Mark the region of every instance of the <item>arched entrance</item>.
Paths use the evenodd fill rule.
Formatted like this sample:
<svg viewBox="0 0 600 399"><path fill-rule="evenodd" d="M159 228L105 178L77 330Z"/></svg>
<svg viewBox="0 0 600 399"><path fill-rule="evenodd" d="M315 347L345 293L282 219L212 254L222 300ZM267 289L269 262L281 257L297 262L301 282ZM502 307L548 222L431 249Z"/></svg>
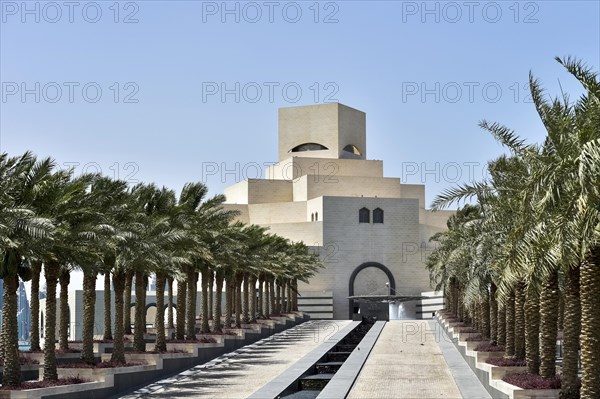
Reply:
<svg viewBox="0 0 600 399"><path fill-rule="evenodd" d="M385 266L376 262L366 262L357 267L352 273L349 280L349 296L362 295L370 295L375 294L388 295L396 290L395 280L391 271ZM353 299L349 299L349 319L353 319L354 314L356 313L355 302ZM387 282L390 286L386 285Z"/></svg>

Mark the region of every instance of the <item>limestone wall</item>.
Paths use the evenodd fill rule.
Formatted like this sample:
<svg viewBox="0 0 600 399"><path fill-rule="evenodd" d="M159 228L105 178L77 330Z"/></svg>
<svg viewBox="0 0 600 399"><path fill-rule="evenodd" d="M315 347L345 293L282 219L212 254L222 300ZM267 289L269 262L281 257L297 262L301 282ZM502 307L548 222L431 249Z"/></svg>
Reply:
<svg viewBox="0 0 600 399"><path fill-rule="evenodd" d="M324 197L323 202L323 246L320 253L326 268L311 280L310 286L302 286L300 290L321 290L332 289L334 293L334 318L347 319L349 314L348 297L350 275L357 267L366 262L378 262L391 270L395 278L398 292L408 294L417 294L429 287L429 278L424 266L424 259L420 250L420 234L418 201L413 199L358 198L342 197ZM378 207L384 210L384 224L358 223L358 210L364 206L372 210Z"/></svg>
<svg viewBox="0 0 600 399"><path fill-rule="evenodd" d="M238 183L224 190L227 203L236 204L252 204L263 203L286 202L292 201L292 184L290 181L265 179L248 179L250 180Z"/></svg>
<svg viewBox="0 0 600 399"><path fill-rule="evenodd" d="M273 165L267 168L265 172L265 179L286 180L291 180L306 175L317 175L332 178L338 176L359 176L380 178L383 177L383 162L379 160L336 159L324 159L310 156L300 157L295 155L288 154L288 157Z"/></svg>
<svg viewBox="0 0 600 399"><path fill-rule="evenodd" d="M335 176L331 177L314 175L312 176L304 176L293 181L293 197L294 201L304 201L323 196L375 197L390 198L399 198L401 190L400 187L400 180L396 178L375 178L365 177Z"/></svg>
<svg viewBox="0 0 600 399"><path fill-rule="evenodd" d="M364 112L336 103L304 106L279 109L279 161L283 160L289 157L293 148L306 143L317 143L328 149L319 151L293 152L295 156L301 157L326 158L337 158L341 156L345 145L352 144L360 149L362 159L366 159L366 116Z"/></svg>

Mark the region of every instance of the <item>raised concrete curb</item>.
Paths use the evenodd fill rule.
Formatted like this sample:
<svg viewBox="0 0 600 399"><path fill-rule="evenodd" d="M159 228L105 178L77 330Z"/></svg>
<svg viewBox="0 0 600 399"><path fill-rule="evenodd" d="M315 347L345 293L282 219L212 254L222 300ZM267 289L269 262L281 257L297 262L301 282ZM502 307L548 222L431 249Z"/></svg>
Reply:
<svg viewBox="0 0 600 399"><path fill-rule="evenodd" d="M458 388L464 398L475 399L490 399L491 397L489 393L485 388L453 344L452 340L448 336L444 331L442 334L436 334L436 340ZM434 321L429 321L429 325L432 331L437 328L444 329L441 325Z"/></svg>
<svg viewBox="0 0 600 399"><path fill-rule="evenodd" d="M319 399L344 399L350 391L353 385L386 323L385 321L377 321L360 342L356 350L353 351L334 376L317 397Z"/></svg>
<svg viewBox="0 0 600 399"><path fill-rule="evenodd" d="M332 335L324 342L274 379L248 397L248 399L257 399L276 398L295 391L295 384L303 377L311 373L316 363L320 361L344 338L358 326L362 323L358 321L353 321Z"/></svg>

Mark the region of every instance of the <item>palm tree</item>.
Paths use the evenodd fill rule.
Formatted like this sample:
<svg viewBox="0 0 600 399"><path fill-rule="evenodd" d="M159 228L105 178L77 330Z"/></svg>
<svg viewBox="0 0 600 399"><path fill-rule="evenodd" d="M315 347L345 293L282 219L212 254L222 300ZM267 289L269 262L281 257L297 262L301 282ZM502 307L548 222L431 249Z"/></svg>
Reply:
<svg viewBox="0 0 600 399"><path fill-rule="evenodd" d="M4 358L3 377L3 386L20 386L21 376L18 352L17 293L20 278L25 281L31 279L33 272L27 259L31 259L36 269L39 265L40 254L39 247L51 237L54 227L50 220L38 215L34 206L40 188L45 184L55 165L53 160L49 158L39 161L29 151L18 157L9 157L4 153L0 154L0 250L2 251L0 265L0 276L4 281L3 323L2 330L2 354Z"/></svg>
<svg viewBox="0 0 600 399"><path fill-rule="evenodd" d="M171 262L169 256L179 241L183 240L183 233L172 228L172 213L176 203L175 192L166 188L159 189L153 185L139 184L132 189L132 202L139 211L137 215L140 224L143 228L139 235L139 239L146 243L146 248L145 252L138 252L134 258L130 259L129 264L130 269L135 271L135 295L136 299L134 329L134 350L145 352L144 332L146 323L146 304L145 297L147 277L149 272L156 271L161 281L156 297L161 296L160 302L163 302L157 312L162 322L156 326L160 333L159 351L167 348L163 346L164 336L164 284L166 277L163 272L165 263Z"/></svg>
<svg viewBox="0 0 600 399"><path fill-rule="evenodd" d="M89 207L88 192L94 177L93 175L85 175L72 179L72 171L62 171L55 173L45 187L43 200L38 207L40 213L46 215L54 221L55 226L54 237L51 243L44 248L44 276L46 280L46 315L44 357L44 380L53 381L58 379L55 354L56 320L56 290L61 268L68 264L86 264L94 261L96 254L91 250L89 237L94 236L95 211Z"/></svg>
<svg viewBox="0 0 600 399"><path fill-rule="evenodd" d="M582 85L586 93L573 105L566 96L549 102L543 98L543 92L538 82L531 77L532 96L538 112L548 132L547 141L553 150L545 159L546 169L539 174L539 190L545 194L540 206L545 210L556 210L556 221L571 255L566 259L568 276L571 268L579 268L580 275L581 331L581 352L582 376L581 397L590 398L600 396L600 355L598 323L600 312L593 290L600 286L600 273L597 266L599 249L598 238L598 167L600 159L598 150L600 101L600 86L597 75L579 61L569 58L557 59ZM563 388L563 393L568 394L576 391L573 374L574 364L573 359L569 357L567 384ZM574 321L578 311L577 303L569 304L565 302L565 307L572 313L564 316ZM572 331L565 323L566 343L576 344L574 338L576 331ZM574 285L566 290L574 293L578 278L567 278L567 282ZM568 298L577 302L577 295L569 295ZM551 170L548 176L542 175Z"/></svg>
<svg viewBox="0 0 600 399"><path fill-rule="evenodd" d="M579 323L581 319L582 398L592 398L600 396L600 324L600 308L595 294L600 286L600 270L597 266L600 256L598 236L600 197L599 193L600 159L599 141L600 131L600 86L597 75L578 61L572 59L558 60L583 86L585 93L573 104L567 96L547 102L538 82L530 76L530 85L534 104L547 132L547 137L542 146L527 145L508 129L499 125L481 124L510 150L515 158L526 165L527 176L508 170L507 177L525 184L502 184L495 186L497 193L506 192L518 200L512 213L516 217L512 223L488 218L497 228L508 233L498 247L501 258L506 260L506 268L498 285L500 298L505 297L512 283L525 277L527 285L526 292L533 304L526 307L534 313L525 316L527 331L536 332L535 303L537 290L541 291L540 310L540 374L545 377L554 377L555 344L560 310L559 280L561 275L565 285L563 297L564 315L565 356L562 391L562 397L577 396L577 359ZM451 197L457 198L475 194L481 201L480 194L490 188L485 184L452 191L437 201L439 205L447 204ZM527 346L531 372L536 370L535 341L531 340ZM507 311L507 321L512 317ZM581 318L578 316L581 302Z"/></svg>
<svg viewBox="0 0 600 399"><path fill-rule="evenodd" d="M111 288L111 271L114 266L118 243L123 241L130 218L130 210L127 206L128 195L126 182L103 177L94 180L92 185L90 199L99 213L98 225L102 227L96 243L100 254L99 261L82 267L84 275L84 323L82 335L83 341L82 360L90 363L94 362L93 345L93 331L95 312L95 282L100 271L104 276L104 330L103 339L112 341ZM117 324L121 320L115 319Z"/></svg>

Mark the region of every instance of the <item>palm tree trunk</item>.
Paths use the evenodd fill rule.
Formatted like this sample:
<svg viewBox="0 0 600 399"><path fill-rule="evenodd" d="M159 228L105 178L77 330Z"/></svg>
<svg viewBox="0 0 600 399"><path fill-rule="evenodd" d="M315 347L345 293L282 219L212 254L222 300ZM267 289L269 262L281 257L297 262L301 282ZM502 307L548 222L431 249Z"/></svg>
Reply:
<svg viewBox="0 0 600 399"><path fill-rule="evenodd" d="M124 328L124 333L128 335L132 334L131 325L131 308L132 294L131 296L132 291L134 272L129 270L126 274L125 286L124 295L124 316L123 320Z"/></svg>
<svg viewBox="0 0 600 399"><path fill-rule="evenodd" d="M113 347L113 351L111 357L111 361L120 364L125 364L124 341L124 335L125 331L123 322L124 318L124 294L126 283L126 277L124 272L113 272L113 285L115 301L115 325Z"/></svg>
<svg viewBox="0 0 600 399"><path fill-rule="evenodd" d="M490 307L490 338L491 342L497 344L498 340L498 304L496 299L496 295L497 289L496 285L492 282L490 286L490 293L489 297Z"/></svg>
<svg viewBox="0 0 600 399"><path fill-rule="evenodd" d="M506 314L506 323L505 327L506 331L506 336L505 357L513 358L515 354L515 294L513 289L510 293L506 300L505 306Z"/></svg>
<svg viewBox="0 0 600 399"><path fill-rule="evenodd" d="M21 370L18 349L18 329L17 314L18 310L17 297L17 293L19 282L17 275L9 275L4 278L4 292L3 297L4 301L3 308L3 331L4 335L3 344L4 360L2 385L18 387L21 383ZM52 348L54 354L54 344Z"/></svg>
<svg viewBox="0 0 600 399"><path fill-rule="evenodd" d="M256 323L257 309L257 305L256 282L256 277L254 276L250 276L248 287L250 298L250 323Z"/></svg>
<svg viewBox="0 0 600 399"><path fill-rule="evenodd" d="M145 274L140 271L135 271L135 310L134 333L134 340L133 345L135 351L145 352L144 330L145 320L145 312L146 310L144 296L145 291L144 284Z"/></svg>
<svg viewBox="0 0 600 399"><path fill-rule="evenodd" d="M296 279L294 279L292 285L293 294L292 305L293 306L292 309L294 311L298 311L298 298L299 294L298 289L298 280Z"/></svg>
<svg viewBox="0 0 600 399"><path fill-rule="evenodd" d="M555 377L556 371L555 367L556 357L556 350L559 294L558 291L558 272L553 272L547 279L543 288L540 300L540 330L541 334L540 347L540 375L545 378Z"/></svg>
<svg viewBox="0 0 600 399"><path fill-rule="evenodd" d="M457 279L453 277L451 281L452 281L451 289L452 291L452 299L453 303L452 306L454 314L457 315L459 306L459 295L458 284L456 280Z"/></svg>
<svg viewBox="0 0 600 399"><path fill-rule="evenodd" d="M264 304L264 316L267 320L270 316L271 310L270 303L270 294L269 283L268 279L264 279L264 292L263 296Z"/></svg>
<svg viewBox="0 0 600 399"><path fill-rule="evenodd" d="M111 275L110 271L105 271L104 276L104 290L103 292L104 296L103 300L104 304L104 309L103 313L104 319L104 327L103 340L112 340L112 318L111 309L112 305L111 294L111 282L110 284ZM94 290L95 293L95 287Z"/></svg>
<svg viewBox="0 0 600 399"><path fill-rule="evenodd" d="M0 333L0 358L4 358L4 351L5 345L8 339L7 336L6 325L4 322L0 327L1 328ZM9 295L7 291L5 290L4 289L3 297L2 314L8 314L9 311L5 309L8 305L9 299L6 299L6 296ZM17 313L18 311L18 304L17 306Z"/></svg>
<svg viewBox="0 0 600 399"><path fill-rule="evenodd" d="M46 282L46 315L44 335L44 354L43 377L43 381L54 381L58 380L55 351L56 333L56 293L57 283L60 266L54 261L45 262L44 270L44 274Z"/></svg>
<svg viewBox="0 0 600 399"><path fill-rule="evenodd" d="M525 315L524 311L525 299L525 283L521 281L517 285L515 291L515 359L524 360L526 355L525 344Z"/></svg>
<svg viewBox="0 0 600 399"><path fill-rule="evenodd" d="M287 311L287 300L288 302L287 293L287 289L288 281L289 280L285 279L281 281L281 313L286 313Z"/></svg>
<svg viewBox="0 0 600 399"><path fill-rule="evenodd" d="M565 284L564 301L565 305L563 339L563 356L562 371L561 398L566 399L575 398L579 397L578 374L578 367L580 343L579 340L581 329L580 277L580 269L577 267L573 268L569 268L565 274Z"/></svg>
<svg viewBox="0 0 600 399"><path fill-rule="evenodd" d="M490 313L491 315L489 294L486 290L483 294L483 300L481 304L482 311L481 314L481 333L484 338L490 338Z"/></svg>
<svg viewBox="0 0 600 399"><path fill-rule="evenodd" d="M235 328L241 328L241 324L242 302L242 292L241 294L242 289L243 277L238 273L236 277L236 282L235 305Z"/></svg>
<svg viewBox="0 0 600 399"><path fill-rule="evenodd" d="M456 310L454 306L455 289L454 288L454 278L450 278L444 290L445 297L445 307L450 313L455 314Z"/></svg>
<svg viewBox="0 0 600 399"><path fill-rule="evenodd" d="M83 362L90 364L94 364L95 362L93 342L94 338L94 326L96 293L95 289L97 273L90 271L84 271L83 284L83 315L82 338L82 349L81 358Z"/></svg>
<svg viewBox="0 0 600 399"><path fill-rule="evenodd" d="M286 312L291 314L293 306L292 299L292 287L291 280L288 280L287 285L287 301Z"/></svg>
<svg viewBox="0 0 600 399"><path fill-rule="evenodd" d="M176 324L176 340L183 340L185 337L185 328L186 306L186 300L187 282L184 278L177 281L177 296L176 303L177 307Z"/></svg>
<svg viewBox="0 0 600 399"><path fill-rule="evenodd" d="M540 317L539 306L539 295L536 290L529 286L526 291L525 316L525 334L526 356L526 362L529 374L539 374L540 361L539 342Z"/></svg>
<svg viewBox="0 0 600 399"><path fill-rule="evenodd" d="M288 282L287 279L285 279L281 281L281 299L280 310L282 314L287 312L287 286Z"/></svg>
<svg viewBox="0 0 600 399"><path fill-rule="evenodd" d="M269 302L271 314L270 312L269 316L277 314L276 304L275 289L275 283L273 278L272 277L269 281Z"/></svg>
<svg viewBox="0 0 600 399"><path fill-rule="evenodd" d="M197 273L192 270L187 272L188 282L188 287L186 299L186 340L196 340L196 312L197 290L197 285L198 277Z"/></svg>
<svg viewBox="0 0 600 399"><path fill-rule="evenodd" d="M209 320L213 320L214 300L213 292L214 280L214 273L211 269L208 273L208 318Z"/></svg>
<svg viewBox="0 0 600 399"><path fill-rule="evenodd" d="M250 276L246 273L243 278L242 287L243 285L243 314L242 321L244 324L248 324L250 320L249 315L249 300Z"/></svg>
<svg viewBox="0 0 600 399"><path fill-rule="evenodd" d="M463 302L462 300L460 291L457 291L457 317L460 322L463 322L464 320L464 309Z"/></svg>
<svg viewBox="0 0 600 399"><path fill-rule="evenodd" d="M263 305L263 294L264 296L263 287L263 278L261 275L258 279L258 290L257 297L258 295L257 302L257 317L261 319L264 318Z"/></svg>
<svg viewBox="0 0 600 399"><path fill-rule="evenodd" d="M281 280L277 278L276 283L276 295L275 312L278 316L282 313L281 304Z"/></svg>
<svg viewBox="0 0 600 399"><path fill-rule="evenodd" d="M60 316L59 323L59 348L63 350L68 349L69 316L68 295L68 286L70 282L69 270L65 267L61 267L59 274L59 281L61 289L59 299L60 307L59 312Z"/></svg>
<svg viewBox="0 0 600 399"><path fill-rule="evenodd" d="M287 285L287 281L283 279L279 285L279 287L281 291L281 302L279 302L279 312L281 313L285 313L286 307L285 309L286 305L285 289Z"/></svg>
<svg viewBox="0 0 600 399"><path fill-rule="evenodd" d="M215 298L215 305L213 321L214 321L213 328L215 333L222 333L222 319L221 321L222 313L222 305L223 283L223 275L221 271L217 271L215 277L216 292L215 293L216 297Z"/></svg>
<svg viewBox="0 0 600 399"><path fill-rule="evenodd" d="M148 274L144 274L143 279L143 285L144 289L142 295L142 303L144 303L144 309L143 326L143 330L144 334L147 333L147 328L146 313L147 309L145 305L146 305L146 294L148 290L149 278L150 277Z"/></svg>
<svg viewBox="0 0 600 399"><path fill-rule="evenodd" d="M173 277L169 277L168 280L168 309L167 314L168 326L169 330L174 328L173 305Z"/></svg>
<svg viewBox="0 0 600 399"><path fill-rule="evenodd" d="M156 312L155 321L156 337L155 350L161 352L166 352L167 348L166 345L165 328L164 317L165 313L164 312L165 308L164 303L164 292L166 280L166 275L162 272L156 272Z"/></svg>
<svg viewBox="0 0 600 399"><path fill-rule="evenodd" d="M209 305L209 297L208 293L209 281L209 276L210 272L204 268L203 268L201 276L202 302L201 303L202 308L201 323L201 334L206 334L210 333L209 318L209 308L212 308Z"/></svg>
<svg viewBox="0 0 600 399"><path fill-rule="evenodd" d="M600 397L600 306L598 293L600 292L600 247L594 247L591 251L589 259L581 265L580 276L580 293L582 321L581 328L581 359L583 372L582 376L581 399L588 399Z"/></svg>
<svg viewBox="0 0 600 399"><path fill-rule="evenodd" d="M225 313L224 328L231 328L231 321L234 310L233 310L235 306L233 293L235 289L234 277L231 275L226 276L226 294Z"/></svg>
<svg viewBox="0 0 600 399"><path fill-rule="evenodd" d="M32 274L30 306L30 351L40 351L41 349L40 345L39 322L39 317L40 313L39 308L39 283L42 264L38 261L34 261L32 264Z"/></svg>
<svg viewBox="0 0 600 399"><path fill-rule="evenodd" d="M497 334L496 339L499 346L506 346L506 310L505 306L498 306L497 327Z"/></svg>
<svg viewBox="0 0 600 399"><path fill-rule="evenodd" d="M563 296L559 294L558 319L558 330L561 331L563 330L564 312L564 303Z"/></svg>

